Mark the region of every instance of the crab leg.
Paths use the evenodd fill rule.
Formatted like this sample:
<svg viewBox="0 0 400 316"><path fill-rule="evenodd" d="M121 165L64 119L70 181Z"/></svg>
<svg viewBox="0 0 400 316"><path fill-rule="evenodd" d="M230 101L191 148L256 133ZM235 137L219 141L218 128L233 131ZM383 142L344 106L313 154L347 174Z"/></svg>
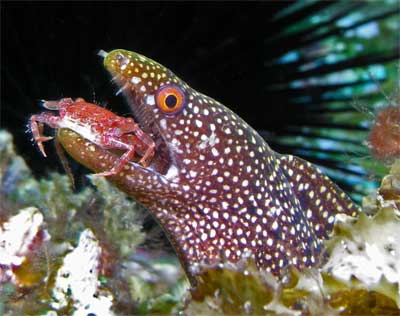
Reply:
<svg viewBox="0 0 400 316"><path fill-rule="evenodd" d="M103 172L94 174L96 176L102 176L106 177L115 175L119 173L129 161L133 158L135 154L135 150L136 146L134 145L130 145L124 144L118 141L112 139L108 141L108 146L111 146L111 148L127 149L127 151L119 158L118 159L113 167L110 171Z"/></svg>
<svg viewBox="0 0 400 316"><path fill-rule="evenodd" d="M149 165L149 161L153 158L154 154L154 151L155 147L154 143L150 145L149 146L142 158L139 161L139 163L143 165L143 167L147 167Z"/></svg>
<svg viewBox="0 0 400 316"><path fill-rule="evenodd" d="M123 135L127 135L127 136L132 133L133 133L136 138L142 143L145 145L146 149L142 157L139 161L139 162L143 167L147 167L149 164L149 162L154 155L155 144L154 143L153 139L148 135L142 131L136 123L132 124L133 120L129 119L128 118L129 124L130 125L125 126L125 130L123 131ZM142 148L138 146L136 146L140 149Z"/></svg>
<svg viewBox="0 0 400 316"><path fill-rule="evenodd" d="M37 115L32 115L29 122L30 128L32 132L33 138L36 141L39 148L44 157L47 157L42 143L49 140L53 139L53 137L47 136L42 136L41 134L43 130L43 125L44 123L49 125L54 128L56 127L55 122L57 118L57 117L53 115L50 113L45 112ZM37 123L39 122L40 124Z"/></svg>
<svg viewBox="0 0 400 316"><path fill-rule="evenodd" d="M140 159L139 163L146 167L148 166L149 162L154 155L155 144L154 143L153 139L145 133L139 128L137 124L135 124L135 128L133 131L138 138L148 147L142 158Z"/></svg>

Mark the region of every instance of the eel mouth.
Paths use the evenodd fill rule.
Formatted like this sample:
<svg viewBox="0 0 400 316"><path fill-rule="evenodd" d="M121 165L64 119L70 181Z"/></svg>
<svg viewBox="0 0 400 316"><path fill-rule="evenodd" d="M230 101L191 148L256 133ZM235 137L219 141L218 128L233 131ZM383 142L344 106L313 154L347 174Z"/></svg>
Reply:
<svg viewBox="0 0 400 316"><path fill-rule="evenodd" d="M155 121L151 111L146 110L146 106L143 102L143 97L137 94L134 88L130 89L126 87L132 85L124 78L117 78L120 76L117 76L115 81L120 90L122 89L122 93L131 110L132 115L139 126L145 133L151 137L155 144L155 152L150 164L145 168L161 175L165 176L168 172L173 164L172 154L167 142L162 134L158 125Z"/></svg>
<svg viewBox="0 0 400 316"><path fill-rule="evenodd" d="M150 164L145 168L161 175L167 175L171 167L175 165L173 162L173 154L170 149L166 140L157 123L154 119L153 112L148 108L144 102L144 93L139 91L138 85L133 82L130 77L123 73L131 62L129 55L136 54L122 50L115 50L108 52L101 50L97 54L103 58L104 58L104 65L107 71L113 76L113 80L119 89L117 94L123 94L131 110L132 115L139 126L147 135L151 137L155 144L155 152Z"/></svg>
<svg viewBox="0 0 400 316"><path fill-rule="evenodd" d="M145 110L145 105L141 102L141 98L136 96L133 91L124 92L125 98L127 101L134 117L140 128L148 135L153 139L155 145L155 149L154 156L147 168L162 175L166 175L168 171L172 165L172 155L167 142L162 134L158 125L155 121L151 112Z"/></svg>

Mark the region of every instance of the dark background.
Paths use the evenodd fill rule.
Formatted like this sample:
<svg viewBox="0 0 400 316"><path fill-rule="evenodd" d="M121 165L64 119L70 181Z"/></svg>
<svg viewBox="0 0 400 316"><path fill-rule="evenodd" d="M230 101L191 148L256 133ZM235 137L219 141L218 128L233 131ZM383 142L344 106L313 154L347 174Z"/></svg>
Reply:
<svg viewBox="0 0 400 316"><path fill-rule="evenodd" d="M268 27L268 21L280 8L285 7L286 3L188 3L120 3L94 2L82 4L4 2L2 6L1 97L1 126L13 133L18 148L37 173L54 168L55 164L43 159L30 141L30 135L25 133L25 126L30 114L41 112L40 99L50 100L65 97L81 97L103 103L123 115L127 110L121 97L115 97L116 88L111 83L108 74L104 71L101 58L96 55L99 49L108 50L122 48L139 52L167 66L196 89L217 99L232 108L254 126L274 129L274 125L279 125L281 108L277 98L262 98L262 89L268 81L263 71L263 61L267 59L263 45L263 39L278 31L279 27ZM49 159L56 159L53 154Z"/></svg>
<svg viewBox="0 0 400 316"><path fill-rule="evenodd" d="M298 126L310 126L318 128L332 127L338 130L367 131L367 126L357 120L346 125L339 121L315 119L315 113L346 115L356 111L350 104L355 100L353 96L325 97L328 93L344 87L352 88L370 81L365 79L350 83L318 84L308 84L295 88L291 84L294 80L316 77L338 71L379 63L386 63L398 59L398 48L395 43L374 46L378 50L372 54L361 50L358 56L309 69L304 66L322 58L327 48L321 43L327 39L341 40L345 33L361 24L357 20L350 26L338 26L339 19L360 11L368 4L362 1L335 2L321 1L305 5L305 1L295 2L165 2L12 2L2 1L1 6L1 126L12 133L19 153L23 155L36 175L43 175L52 170L61 168L52 145L47 144L48 159L44 159L30 140L31 136L26 130L26 123L30 115L41 111L40 99L52 100L67 97L80 97L105 105L120 114L129 114L122 96L115 96L116 88L103 68L101 59L97 54L100 48L107 51L118 48L136 51L157 61L169 68L194 88L218 100L236 112L266 137L276 151L298 154L313 162L363 178L367 172L343 164L340 154L347 154L341 144L358 145L364 140L342 137L337 148L320 148L304 151L305 143L301 141L291 146L276 140L275 136L296 137L305 131ZM375 13L374 8L361 11L374 14L363 19L363 23L382 21L396 14L396 8L383 6L377 1L382 10ZM290 51L310 46L310 53L301 55L300 59L282 65L277 59ZM329 18L304 30L300 27L303 20L317 17L321 12ZM355 186L340 176L337 180L346 190L352 190ZM342 101L344 106L334 109L326 102ZM281 14L299 3L302 9ZM285 35L288 28L295 30L294 35ZM314 131L306 137L321 137ZM72 164L75 171L83 167ZM332 153L332 157L327 159L326 152ZM306 99L299 105L296 99ZM323 136L331 140L337 136Z"/></svg>

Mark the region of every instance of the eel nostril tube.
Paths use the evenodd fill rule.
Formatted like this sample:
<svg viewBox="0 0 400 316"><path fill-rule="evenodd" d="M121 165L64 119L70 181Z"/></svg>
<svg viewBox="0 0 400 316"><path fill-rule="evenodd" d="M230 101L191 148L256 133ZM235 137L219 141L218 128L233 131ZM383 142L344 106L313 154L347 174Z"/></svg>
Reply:
<svg viewBox="0 0 400 316"><path fill-rule="evenodd" d="M100 49L97 54L97 55L102 57L104 58L109 54L107 52L101 49Z"/></svg>

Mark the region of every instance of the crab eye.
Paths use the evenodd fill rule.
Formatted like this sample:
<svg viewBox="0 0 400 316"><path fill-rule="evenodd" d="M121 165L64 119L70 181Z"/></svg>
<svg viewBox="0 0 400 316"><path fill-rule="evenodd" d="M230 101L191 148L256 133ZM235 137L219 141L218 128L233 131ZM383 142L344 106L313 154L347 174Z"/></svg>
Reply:
<svg viewBox="0 0 400 316"><path fill-rule="evenodd" d="M156 99L158 107L166 114L174 114L180 111L184 107L185 103L185 98L184 94L181 89L175 86L165 86L160 89L157 94Z"/></svg>

